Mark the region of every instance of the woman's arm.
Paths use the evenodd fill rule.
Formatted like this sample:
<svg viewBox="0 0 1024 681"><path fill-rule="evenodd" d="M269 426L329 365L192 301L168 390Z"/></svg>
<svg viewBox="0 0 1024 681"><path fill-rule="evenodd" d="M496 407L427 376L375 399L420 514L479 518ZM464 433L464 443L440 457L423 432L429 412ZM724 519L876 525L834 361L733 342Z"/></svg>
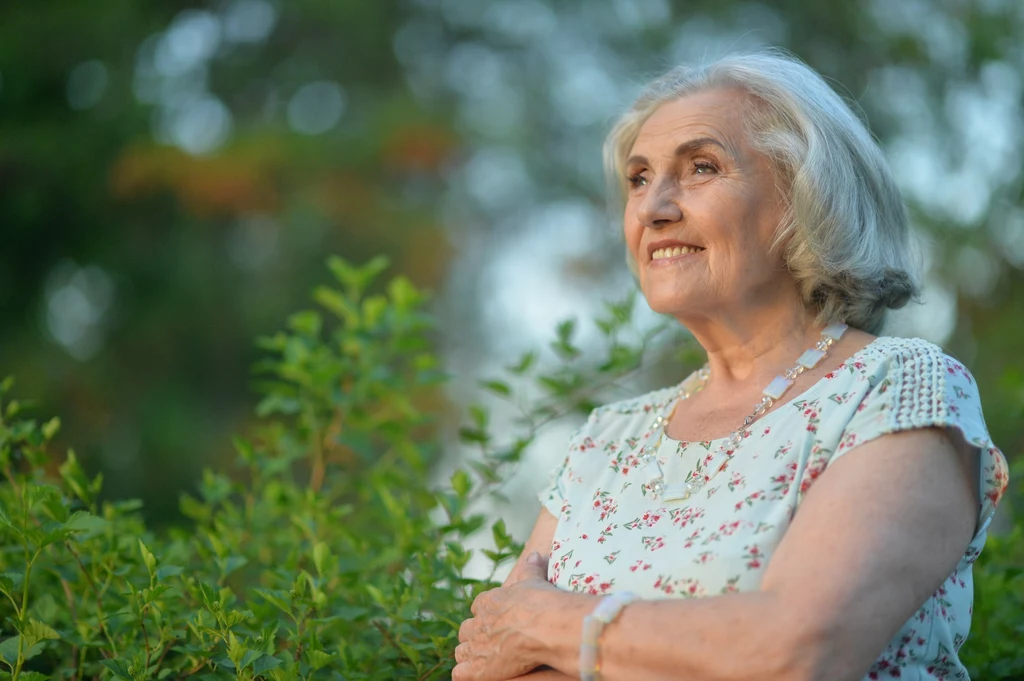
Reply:
<svg viewBox="0 0 1024 681"><path fill-rule="evenodd" d="M546 668L507 680L510 681L579 681L578 677L572 677L554 669Z"/></svg>
<svg viewBox="0 0 1024 681"><path fill-rule="evenodd" d="M929 429L884 436L864 444L831 465L810 490L766 570L761 591L691 600L642 601L629 605L605 631L601 641L601 672L606 681L637 679L741 680L859 680L897 630L952 572L974 533L978 503L973 471L977 466L977 454L953 443L944 431ZM594 608L597 597L546 589L527 580L503 590L515 605L500 601L504 594L483 594L473 606L476 619L469 638L470 649L487 649L489 632L502 632L504 645L493 645L489 650L550 666L576 677L582 618Z"/></svg>
<svg viewBox="0 0 1024 681"><path fill-rule="evenodd" d="M545 557L550 554L554 535L558 520L555 516L542 506L532 531L524 546L523 550L502 586L507 586L518 581L518 577L527 558L531 553L536 552Z"/></svg>

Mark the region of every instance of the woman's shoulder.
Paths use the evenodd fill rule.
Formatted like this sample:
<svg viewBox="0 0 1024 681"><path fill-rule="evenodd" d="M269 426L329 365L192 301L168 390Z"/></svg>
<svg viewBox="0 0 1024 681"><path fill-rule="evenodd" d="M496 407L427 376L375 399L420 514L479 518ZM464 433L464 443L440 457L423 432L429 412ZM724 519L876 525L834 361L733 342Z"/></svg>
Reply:
<svg viewBox="0 0 1024 681"><path fill-rule="evenodd" d="M679 393L679 384L657 389L638 395L607 403L596 408L591 412L587 422L581 430L587 435L593 436L599 434L611 435L613 431L623 431L627 434L637 429L666 411Z"/></svg>
<svg viewBox="0 0 1024 681"><path fill-rule="evenodd" d="M866 368L877 377L886 377L913 384L920 383L931 384L937 387L949 383L956 384L965 383L973 386L975 382L973 376L964 364L935 343L921 338L911 337L882 336L877 338L860 353L851 359L863 362Z"/></svg>
<svg viewBox="0 0 1024 681"><path fill-rule="evenodd" d="M918 338L880 337L862 353L864 365L861 370L868 379L870 388L858 410L875 415L875 420L887 430L897 430L934 425L956 426L979 442L988 442L979 389L974 377L964 364L934 343Z"/></svg>
<svg viewBox="0 0 1024 681"><path fill-rule="evenodd" d="M630 416L654 413L659 410L667 407L678 393L678 386L669 386L652 390L643 394L623 399L597 407L593 412L599 417L611 415Z"/></svg>

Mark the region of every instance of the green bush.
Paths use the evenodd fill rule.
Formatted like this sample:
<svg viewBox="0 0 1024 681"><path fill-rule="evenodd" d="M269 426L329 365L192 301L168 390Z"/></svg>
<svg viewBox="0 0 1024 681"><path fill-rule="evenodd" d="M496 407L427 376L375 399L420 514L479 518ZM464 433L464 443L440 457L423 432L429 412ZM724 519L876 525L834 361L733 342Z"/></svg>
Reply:
<svg viewBox="0 0 1024 681"><path fill-rule="evenodd" d="M476 594L495 584L464 575L472 553L463 543L486 523L473 504L494 489L547 422L570 411L590 409L593 390L636 367L642 349L617 341L631 314L631 303L612 306L601 327L611 342L608 359L592 369L579 368L571 322L560 326L552 349L567 362L552 372L539 372L532 352L509 368L509 380L536 384L547 398L530 400L513 432L497 438L488 429L488 409L475 405L459 437L480 453L441 490L430 489L429 475L442 450L441 433L422 406L439 401L442 376L429 341L433 321L424 312L425 296L400 276L378 287L383 259L358 268L331 258L337 288L321 287L313 295L324 312L308 310L291 316L285 331L259 341L268 357L257 366L264 396L257 408L261 426L248 438L236 438L238 465L231 475L206 470L196 496L182 495L181 509L194 525L159 535L146 530L138 501L100 501L101 477L88 477L71 451L58 467L47 447L59 427L56 418L40 425L22 416L22 405L9 397L10 380L0 390L0 467L6 480L0 487L0 663L0 680L111 678L130 680L196 677L203 679L440 679L449 676L458 627ZM483 552L494 569L520 551L500 520L489 528L495 546ZM510 383L491 379L481 385L495 397L516 402Z"/></svg>
<svg viewBox="0 0 1024 681"><path fill-rule="evenodd" d="M464 572L473 552L463 547L468 537L487 528L474 503L494 491L546 423L568 413L589 411L604 387L637 368L659 330L628 340L633 300L610 306L598 325L607 340L607 356L586 366L573 342L573 323L560 324L552 348L563 364L549 372L539 370L536 354L528 353L508 369L507 380L481 381L481 388L519 409L515 428L499 437L491 433L487 408L473 406L460 440L477 448L480 455L454 474L445 489L433 490L428 480L443 451L443 433L426 415L442 396L437 387L444 379L429 343L432 321L424 311L425 296L403 278L394 278L378 293L382 259L357 268L331 258L337 288L321 287L314 294L323 312L308 310L290 317L286 330L260 341L268 357L257 366L264 396L257 409L261 425L247 438L236 438L237 465L230 475L206 470L196 496L182 495L181 509L193 525L157 535L146 529L138 501L101 501L101 476L88 477L71 451L58 466L48 449L60 423L55 419L40 424L24 416L22 405L10 397L11 380L0 385L0 592L0 681L37 681L41 679L289 679L447 679L458 628L476 594L493 585L494 570L520 551L500 520L489 527L494 547L482 552L492 567L490 579L470 579ZM983 679L1020 679L1024 664L1014 645L1023 628L1022 529L993 539L979 566L977 623L964 655ZM519 401L514 393L524 383L543 394Z"/></svg>

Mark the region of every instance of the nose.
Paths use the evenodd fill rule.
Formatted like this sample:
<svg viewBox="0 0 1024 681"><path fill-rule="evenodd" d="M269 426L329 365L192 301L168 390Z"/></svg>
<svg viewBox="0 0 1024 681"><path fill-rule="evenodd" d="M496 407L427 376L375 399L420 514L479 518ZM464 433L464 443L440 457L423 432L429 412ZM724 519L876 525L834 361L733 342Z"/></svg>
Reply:
<svg viewBox="0 0 1024 681"><path fill-rule="evenodd" d="M678 186L668 178L664 178L664 180L651 186L637 209L637 216L641 224L648 228L655 229L666 227L679 222L684 217L678 201Z"/></svg>

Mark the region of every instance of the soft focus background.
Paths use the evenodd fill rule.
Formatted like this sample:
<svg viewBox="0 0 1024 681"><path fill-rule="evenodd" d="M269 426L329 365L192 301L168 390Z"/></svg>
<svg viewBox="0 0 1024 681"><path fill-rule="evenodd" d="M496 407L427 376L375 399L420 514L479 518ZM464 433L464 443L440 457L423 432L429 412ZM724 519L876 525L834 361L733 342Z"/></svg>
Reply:
<svg viewBox="0 0 1024 681"><path fill-rule="evenodd" d="M1024 4L1018 0L871 0L856 3L627 0L212 0L208 2L68 1L46 3L4 2L0 13L0 374L17 376L20 394L34 396L65 422L61 438L76 447L87 469L104 471L108 496L143 498L152 523L175 522L179 492L193 487L203 466L224 467L232 455L230 438L252 419L254 338L279 328L288 313L306 306L312 286L327 279L323 258L334 252L358 263L383 252L415 282L435 290L442 354L455 379L438 410L452 426L475 394L475 380L551 339L556 321L573 316L581 322L583 347L597 339L587 323L607 301L633 288L614 226L604 207L599 148L604 131L647 78L679 62L769 45L784 46L811 64L863 107L906 193L929 272L924 301L896 315L889 331L938 341L969 365L980 383L993 438L1013 457L1024 445L1019 423L1024 411L1024 178L1020 169L1024 131ZM556 432L510 485L509 525L521 533L539 508L532 494L562 453ZM664 385L666 376L640 376L637 388Z"/></svg>

